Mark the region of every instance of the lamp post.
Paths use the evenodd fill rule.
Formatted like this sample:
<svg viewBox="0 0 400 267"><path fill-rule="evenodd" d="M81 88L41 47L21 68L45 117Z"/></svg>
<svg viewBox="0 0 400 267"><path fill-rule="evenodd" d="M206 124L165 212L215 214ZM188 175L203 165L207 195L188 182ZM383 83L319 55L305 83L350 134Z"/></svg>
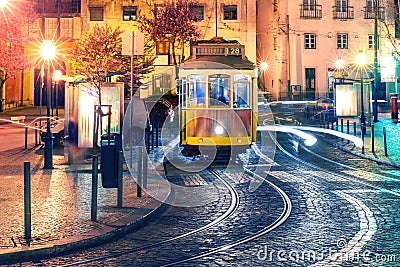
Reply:
<svg viewBox="0 0 400 267"><path fill-rule="evenodd" d="M360 78L361 84L361 112L360 121L362 133L365 135L366 131L365 123L366 125L366 119L364 111L364 98L363 79L363 73L362 75L363 68L367 62L367 59L365 54L361 53L357 55L356 59L356 63L360 70L361 76L361 80Z"/></svg>
<svg viewBox="0 0 400 267"><path fill-rule="evenodd" d="M265 73L269 67L268 63L264 61L260 63L261 75L260 74L261 82L261 86L263 90L261 90L265 92L266 87L265 86Z"/></svg>
<svg viewBox="0 0 400 267"><path fill-rule="evenodd" d="M50 62L55 56L56 52L56 48L52 40L44 40L41 47L41 54L44 60L47 64L46 86L47 94L47 128L44 149L44 169L53 169L53 136L51 130L50 110L51 108L51 83L49 82L50 76Z"/></svg>
<svg viewBox="0 0 400 267"><path fill-rule="evenodd" d="M53 75L53 79L55 82L55 99L54 103L56 111L56 117L58 117L59 116L58 111L58 100L59 82L62 74L61 70L55 70Z"/></svg>

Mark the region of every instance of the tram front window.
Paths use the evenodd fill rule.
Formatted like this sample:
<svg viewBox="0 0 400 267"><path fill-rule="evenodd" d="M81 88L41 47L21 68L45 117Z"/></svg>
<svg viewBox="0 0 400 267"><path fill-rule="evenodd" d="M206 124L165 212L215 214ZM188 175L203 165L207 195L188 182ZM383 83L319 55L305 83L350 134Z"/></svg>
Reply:
<svg viewBox="0 0 400 267"><path fill-rule="evenodd" d="M205 82L205 78L204 76L196 75L191 75L189 79L189 105L204 105L204 101L205 93L204 88Z"/></svg>
<svg viewBox="0 0 400 267"><path fill-rule="evenodd" d="M234 101L233 103L235 108L247 108L249 107L248 100L248 96L250 84L250 78L248 75L240 74L234 76L234 86L233 84L234 90Z"/></svg>
<svg viewBox="0 0 400 267"><path fill-rule="evenodd" d="M216 75L211 75L210 78L210 89L209 87L210 106L229 106L229 76L227 75L218 74Z"/></svg>

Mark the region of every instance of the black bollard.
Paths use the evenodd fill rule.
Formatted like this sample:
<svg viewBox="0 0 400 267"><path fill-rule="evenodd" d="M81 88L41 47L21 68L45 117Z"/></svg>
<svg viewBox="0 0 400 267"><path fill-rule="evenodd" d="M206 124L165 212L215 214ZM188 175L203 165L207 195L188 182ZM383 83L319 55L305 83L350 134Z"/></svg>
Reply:
<svg viewBox="0 0 400 267"><path fill-rule="evenodd" d="M29 127L25 126L25 140L24 145L25 143L25 149L27 149L28 145L28 128Z"/></svg>
<svg viewBox="0 0 400 267"><path fill-rule="evenodd" d="M341 132L343 133L344 132L343 125L343 119L341 119Z"/></svg>
<svg viewBox="0 0 400 267"><path fill-rule="evenodd" d="M349 125L349 120L347 120L347 133L348 135L350 131L349 127L350 123Z"/></svg>
<svg viewBox="0 0 400 267"><path fill-rule="evenodd" d="M123 181L122 177L123 167L123 152L121 151L117 151L117 165L118 169L117 176L118 181L117 186L117 206L118 208L122 208L123 204Z"/></svg>
<svg viewBox="0 0 400 267"><path fill-rule="evenodd" d="M37 123L35 123L35 146L38 145L39 141L38 143L38 134Z"/></svg>
<svg viewBox="0 0 400 267"><path fill-rule="evenodd" d="M98 184L98 157L97 155L93 155L92 170L92 189L91 208L91 221L96 222L97 220L97 204Z"/></svg>
<svg viewBox="0 0 400 267"><path fill-rule="evenodd" d="M388 156L387 145L386 130L386 129L387 128L383 127L383 137L384 141L383 139L384 143L384 154L386 158Z"/></svg>
<svg viewBox="0 0 400 267"><path fill-rule="evenodd" d="M375 153L374 148L375 144L374 143L375 134L374 133L374 125L371 125L371 147L372 153Z"/></svg>
<svg viewBox="0 0 400 267"><path fill-rule="evenodd" d="M353 135L356 136L357 136L357 133L356 122L353 122Z"/></svg>
<svg viewBox="0 0 400 267"><path fill-rule="evenodd" d="M30 162L24 162L24 236L28 243L28 245L30 244L31 236L31 181L30 166Z"/></svg>
<svg viewBox="0 0 400 267"><path fill-rule="evenodd" d="M138 148L138 172L137 189L137 197L142 197L142 191L143 167L143 149L140 145Z"/></svg>

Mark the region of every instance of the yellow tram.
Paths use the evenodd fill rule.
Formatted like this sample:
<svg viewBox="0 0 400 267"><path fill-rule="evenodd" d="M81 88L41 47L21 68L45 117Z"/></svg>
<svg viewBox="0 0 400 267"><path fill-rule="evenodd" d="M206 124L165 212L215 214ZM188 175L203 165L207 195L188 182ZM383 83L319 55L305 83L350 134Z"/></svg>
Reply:
<svg viewBox="0 0 400 267"><path fill-rule="evenodd" d="M199 41L191 47L191 56L183 63L179 65L179 80L180 84L179 101L179 120L181 132L180 139L181 145L188 149L199 149L213 147L220 149L228 148L236 151L247 149L256 138L257 116L257 71L255 65L245 57L245 47L236 41L220 40L214 41Z"/></svg>

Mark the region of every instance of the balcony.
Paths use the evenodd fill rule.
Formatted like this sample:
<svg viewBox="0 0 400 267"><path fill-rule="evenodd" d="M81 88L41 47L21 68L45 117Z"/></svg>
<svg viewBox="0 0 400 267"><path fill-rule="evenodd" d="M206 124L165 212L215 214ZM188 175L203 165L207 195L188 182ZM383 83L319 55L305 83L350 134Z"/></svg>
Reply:
<svg viewBox="0 0 400 267"><path fill-rule="evenodd" d="M300 7L301 8L300 13L300 18L309 19L318 19L322 18L322 5L311 5L301 4Z"/></svg>
<svg viewBox="0 0 400 267"><path fill-rule="evenodd" d="M42 14L46 13L49 14L63 14L80 13L81 11L81 1L79 0L70 0L67 2L56 1L56 2L44 0L39 0L37 1L36 2L35 9L37 13Z"/></svg>
<svg viewBox="0 0 400 267"><path fill-rule="evenodd" d="M333 18L336 19L346 20L349 19L354 19L354 7L352 6L333 6Z"/></svg>
<svg viewBox="0 0 400 267"><path fill-rule="evenodd" d="M375 15L375 7L371 6L367 6L365 7L364 8L364 19L374 19ZM379 7L378 5L377 10L377 16L379 20L384 20L385 18L385 8L383 7Z"/></svg>
<svg viewBox="0 0 400 267"><path fill-rule="evenodd" d="M300 18L309 19L318 19L322 18L322 5L311 5L301 4L300 7L301 8L300 13Z"/></svg>

